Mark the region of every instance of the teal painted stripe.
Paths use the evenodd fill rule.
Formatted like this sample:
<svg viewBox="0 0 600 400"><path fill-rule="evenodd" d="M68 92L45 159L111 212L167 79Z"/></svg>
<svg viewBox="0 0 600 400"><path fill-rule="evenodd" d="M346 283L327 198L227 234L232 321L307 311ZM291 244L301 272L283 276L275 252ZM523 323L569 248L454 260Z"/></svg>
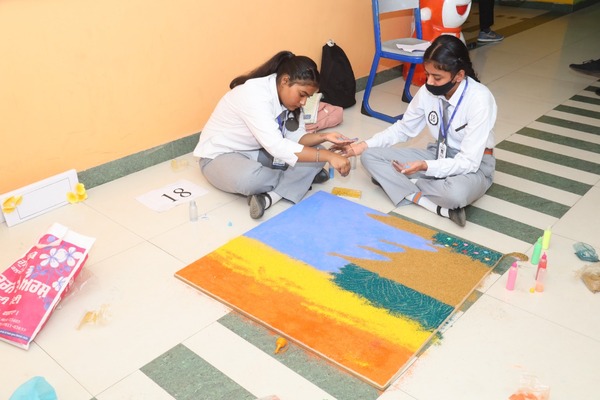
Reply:
<svg viewBox="0 0 600 400"><path fill-rule="evenodd" d="M537 121L566 128L597 135L600 134L600 127L590 125L553 117L547 116L541 116Z"/></svg>
<svg viewBox="0 0 600 400"><path fill-rule="evenodd" d="M341 288L367 300L375 306L387 311L391 314L402 317L406 317L419 323L423 329L432 332L439 327L454 310L455 305L449 305L427 295L410 288L398 282L381 277L377 274L353 264L347 264L337 273L332 274L334 283Z"/></svg>
<svg viewBox="0 0 600 400"><path fill-rule="evenodd" d="M501 259L502 254L489 248L480 245L463 239L459 237L449 234L443 231L440 231L433 236L433 242L436 244L441 245L451 250L452 252L465 255L486 265L492 268Z"/></svg>
<svg viewBox="0 0 600 400"><path fill-rule="evenodd" d="M598 144L561 135L525 127L518 131L517 134L542 140L579 149L597 153L600 153L600 144Z"/></svg>
<svg viewBox="0 0 600 400"><path fill-rule="evenodd" d="M543 230L509 218L500 215L495 213L472 206L468 206L466 209L467 219L468 221L506 235L520 240L527 243L534 244L543 234Z"/></svg>
<svg viewBox="0 0 600 400"><path fill-rule="evenodd" d="M344 371L322 358L318 357L289 341L288 350L282 353L274 354L276 334L251 320L235 312L231 312L218 320L219 323L267 354L275 358L281 363L339 400L351 400L355 399L374 400L381 394L373 387Z"/></svg>
<svg viewBox="0 0 600 400"><path fill-rule="evenodd" d="M584 96L578 95L574 95L570 100L589 104L600 105L600 97L595 98Z"/></svg>
<svg viewBox="0 0 600 400"><path fill-rule="evenodd" d="M592 185L587 184L538 170L498 159L496 161L496 170L504 173L522 178L527 180L572 193L583 196L585 194L591 189Z"/></svg>
<svg viewBox="0 0 600 400"><path fill-rule="evenodd" d="M501 185L494 183L486 193L488 195L520 206L546 214L560 219L570 208L569 206L562 204L537 196L524 192Z"/></svg>
<svg viewBox="0 0 600 400"><path fill-rule="evenodd" d="M556 107L555 106L555 110L572 114L591 118L600 119L600 112L569 106L564 105L560 105Z"/></svg>
<svg viewBox="0 0 600 400"><path fill-rule="evenodd" d="M548 151L539 149L506 140L501 142L497 146L498 148L531 157L550 162L556 164L565 166L579 170L596 174L600 174L600 164Z"/></svg>
<svg viewBox="0 0 600 400"><path fill-rule="evenodd" d="M144 366L140 370L174 398L178 400L219 399L227 399L254 400L256 397L214 367L184 345L179 344Z"/></svg>

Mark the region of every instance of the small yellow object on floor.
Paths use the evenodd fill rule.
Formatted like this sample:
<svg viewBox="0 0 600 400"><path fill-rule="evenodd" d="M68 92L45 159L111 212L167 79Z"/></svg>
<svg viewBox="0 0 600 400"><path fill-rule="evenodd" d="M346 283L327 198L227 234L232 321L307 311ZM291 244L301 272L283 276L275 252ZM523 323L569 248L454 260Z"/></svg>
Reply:
<svg viewBox="0 0 600 400"><path fill-rule="evenodd" d="M346 188L338 187L333 187L331 193L338 196L343 196L355 198L361 198L362 194L363 193L359 190Z"/></svg>
<svg viewBox="0 0 600 400"><path fill-rule="evenodd" d="M21 204L22 200L22 196L18 195L20 196L12 196L4 200L2 204L2 211L6 214L10 213L15 211L17 207Z"/></svg>
<svg viewBox="0 0 600 400"><path fill-rule="evenodd" d="M288 343L286 339L281 337L279 337L276 341L276 346L275 353L284 352L286 349Z"/></svg>
<svg viewBox="0 0 600 400"><path fill-rule="evenodd" d="M75 192L68 192L66 196L69 203L74 204L82 201L87 199L87 193L85 187L83 183L77 183L75 186Z"/></svg>

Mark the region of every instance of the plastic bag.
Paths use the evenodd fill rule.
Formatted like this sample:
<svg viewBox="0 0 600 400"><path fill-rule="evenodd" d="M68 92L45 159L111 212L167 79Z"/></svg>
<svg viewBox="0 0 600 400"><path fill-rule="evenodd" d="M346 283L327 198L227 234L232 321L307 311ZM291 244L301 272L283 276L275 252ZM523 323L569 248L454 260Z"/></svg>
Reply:
<svg viewBox="0 0 600 400"><path fill-rule="evenodd" d="M332 105L324 102L320 102L316 122L313 124L306 124L305 128L307 133L313 133L321 130L339 125L343 120L343 108L338 106Z"/></svg>
<svg viewBox="0 0 600 400"><path fill-rule="evenodd" d="M598 262L599 260L598 256L595 250L591 245L580 242L576 242L573 246L575 253L581 260L591 262Z"/></svg>
<svg viewBox="0 0 600 400"><path fill-rule="evenodd" d="M57 396L55 390L43 377L37 376L32 378L17 388L17 389L8 400L57 400Z"/></svg>
<svg viewBox="0 0 600 400"><path fill-rule="evenodd" d="M95 239L78 234L59 224L54 224L27 253L17 260L0 275L0 339L27 350L32 341L45 324L61 299L66 295L82 268L88 257L89 252Z"/></svg>
<svg viewBox="0 0 600 400"><path fill-rule="evenodd" d="M600 292L600 265L586 265L577 273L588 289L594 293Z"/></svg>
<svg viewBox="0 0 600 400"><path fill-rule="evenodd" d="M537 377L533 375L523 375L520 380L520 385L518 391L509 397L509 400L549 400L550 390L549 386L541 384Z"/></svg>

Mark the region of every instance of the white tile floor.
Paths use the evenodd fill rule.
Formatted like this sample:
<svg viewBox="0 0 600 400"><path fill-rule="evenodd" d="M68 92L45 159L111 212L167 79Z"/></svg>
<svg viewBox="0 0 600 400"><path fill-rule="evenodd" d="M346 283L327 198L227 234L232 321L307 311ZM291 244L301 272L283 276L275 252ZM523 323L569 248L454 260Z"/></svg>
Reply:
<svg viewBox="0 0 600 400"><path fill-rule="evenodd" d="M180 159L190 161L187 167L176 171L167 162L89 190L89 199L81 204L66 206L14 227L0 226L0 265L7 266L25 252L52 223L57 222L97 239L79 285L61 305L27 352L0 342L0 398L8 398L17 386L35 375L46 377L62 399L174 399L138 369L182 342L258 398L274 393L282 399L329 399L333 397L214 322L229 310L172 277L175 271L260 223L249 218L245 199L216 191L204 180L191 154ZM530 281L519 278L515 292L505 291L506 276L487 282L484 295L444 333L442 342L428 349L380 398L385 400L476 399L507 399L518 388L520 376L532 373L551 388L551 399L597 399L598 361L600 357L600 294L594 296L575 275L586 264L573 255L572 244L582 240L600 250L600 176L499 150L497 158L522 163L534 169L553 171L594 186L582 197L499 173L496 182L573 206L562 218L555 218L486 195L476 206L492 211L502 208L507 216L541 228L552 227L547 290L541 294L529 294ZM570 71L567 64L600 57L600 2L587 8L507 38L502 42L470 51L480 78L494 93L499 106L497 139L523 140L513 134L524 126L535 126L537 118L557 112L551 109L598 82L598 78ZM531 244L469 222L464 229L413 205L395 211L504 253L531 252ZM188 210L184 205L159 215L136 202L135 197L180 179L187 179L210 190L197 201L202 218L196 223L188 223ZM360 165L346 178L339 177L316 188L328 191L335 185L363 190L359 203L386 213L394 208L382 191L374 188ZM357 93L358 105L346 110L340 131L352 137L366 138L388 125L360 114L361 93ZM397 79L375 88L372 107L394 114L405 107L399 96L403 82ZM76 329L85 311L98 309L107 303L112 315L105 324ZM600 164L599 154L572 149L572 156ZM282 201L266 213L266 219L291 206ZM573 133L583 140L599 144L598 134ZM273 380L252 372L258 366L278 378ZM520 277L531 275L535 267L522 263ZM530 145L553 146L527 138ZM586 123L600 127L598 120L587 119Z"/></svg>

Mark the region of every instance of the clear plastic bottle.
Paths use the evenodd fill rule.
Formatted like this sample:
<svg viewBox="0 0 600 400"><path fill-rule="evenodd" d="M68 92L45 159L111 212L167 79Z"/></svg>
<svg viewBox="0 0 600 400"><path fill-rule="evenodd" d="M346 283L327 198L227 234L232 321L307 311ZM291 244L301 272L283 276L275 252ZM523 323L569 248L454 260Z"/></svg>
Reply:
<svg viewBox="0 0 600 400"><path fill-rule="evenodd" d="M535 291L538 292L543 292L544 290L544 283L546 272L546 268L541 268L538 272L535 285Z"/></svg>
<svg viewBox="0 0 600 400"><path fill-rule="evenodd" d="M190 222L194 222L198 221L198 211L196 203L193 199L189 204L189 218Z"/></svg>

